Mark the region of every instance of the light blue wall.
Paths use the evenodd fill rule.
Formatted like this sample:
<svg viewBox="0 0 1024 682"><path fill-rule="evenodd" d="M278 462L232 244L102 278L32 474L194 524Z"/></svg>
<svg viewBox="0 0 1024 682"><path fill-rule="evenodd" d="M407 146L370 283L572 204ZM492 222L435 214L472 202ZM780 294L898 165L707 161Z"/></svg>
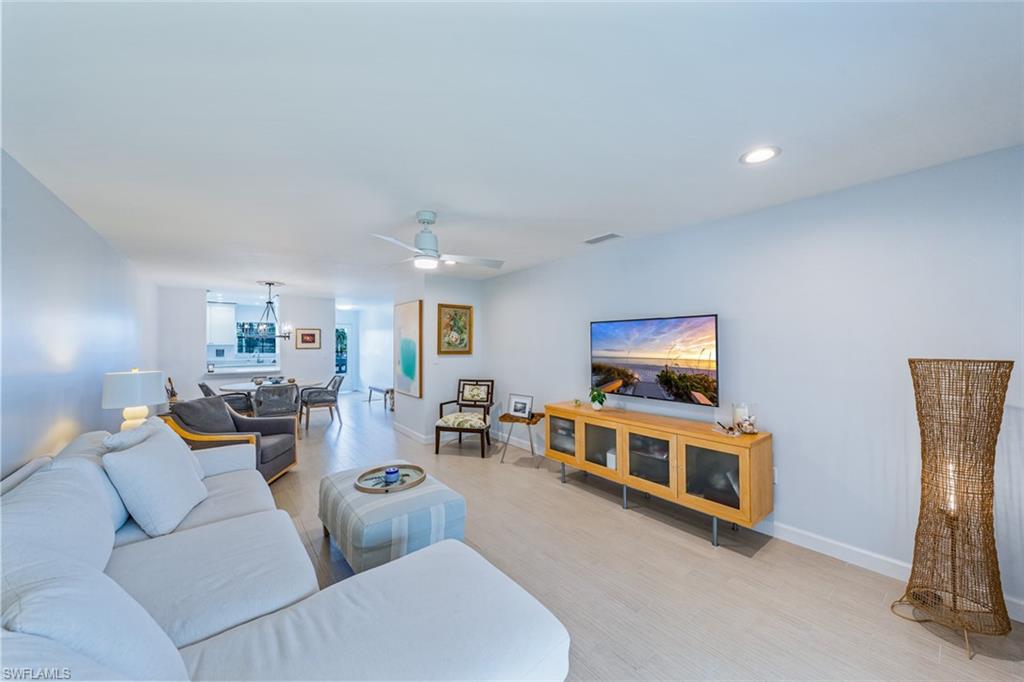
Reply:
<svg viewBox="0 0 1024 682"><path fill-rule="evenodd" d="M919 438L907 358L916 356L994 358L1017 360L999 445L997 476L997 530L1005 590L1024 608L1024 388L1024 298L1022 294L1024 148L1017 147L646 239L630 240L628 223L620 230L628 239L597 247L582 255L487 281L483 306L487 311L487 369L497 378L499 398L511 391L535 395L539 404L585 396L589 380L589 320L719 313L721 402L757 402L764 429L772 431L778 476L775 511L762 529L896 575L911 561L919 498ZM618 399L623 407L711 420L711 409Z"/></svg>
<svg viewBox="0 0 1024 682"><path fill-rule="evenodd" d="M139 352L143 321L140 312L140 284L133 267L88 225L4 151L2 158L3 229L0 244L2 255L2 468L4 476L32 456L53 452L79 432L99 428L116 429L121 420L118 411L100 409L102 374L138 366L145 356Z"/></svg>

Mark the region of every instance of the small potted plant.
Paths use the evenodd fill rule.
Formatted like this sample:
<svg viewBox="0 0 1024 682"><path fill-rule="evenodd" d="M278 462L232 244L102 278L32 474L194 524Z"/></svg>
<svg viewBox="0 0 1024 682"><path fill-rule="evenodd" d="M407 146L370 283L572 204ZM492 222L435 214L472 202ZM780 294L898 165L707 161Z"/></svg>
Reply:
<svg viewBox="0 0 1024 682"><path fill-rule="evenodd" d="M593 409L597 411L601 410L603 405L606 401L607 396L603 391L598 388L591 388L590 393L590 400Z"/></svg>

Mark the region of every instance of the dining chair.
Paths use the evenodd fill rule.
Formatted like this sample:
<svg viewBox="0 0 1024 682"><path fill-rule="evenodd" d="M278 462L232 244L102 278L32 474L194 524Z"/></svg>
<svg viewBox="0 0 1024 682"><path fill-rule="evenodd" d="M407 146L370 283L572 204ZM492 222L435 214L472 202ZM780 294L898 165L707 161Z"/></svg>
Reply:
<svg viewBox="0 0 1024 682"><path fill-rule="evenodd" d="M299 415L301 420L303 408L305 412L305 429L309 429L310 413L312 408L325 407L329 409L332 422L334 418L334 410L337 406L338 393L345 377L341 375L334 375L329 381L325 387L308 387L301 390L300 395L300 410Z"/></svg>
<svg viewBox="0 0 1024 682"><path fill-rule="evenodd" d="M219 394L215 391L205 382L199 382L198 385L204 397L222 397L231 408L242 415L253 415L253 408L251 398L247 393L241 392L232 392L223 394Z"/></svg>
<svg viewBox="0 0 1024 682"><path fill-rule="evenodd" d="M264 384L256 388L255 396L253 401L254 415L258 417L269 416L291 416L297 419L299 414L299 390L296 384Z"/></svg>

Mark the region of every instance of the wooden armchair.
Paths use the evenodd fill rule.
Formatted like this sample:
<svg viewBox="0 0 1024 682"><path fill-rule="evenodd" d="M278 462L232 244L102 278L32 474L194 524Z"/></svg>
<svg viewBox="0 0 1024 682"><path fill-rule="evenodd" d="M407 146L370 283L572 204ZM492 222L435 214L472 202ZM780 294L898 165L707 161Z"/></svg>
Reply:
<svg viewBox="0 0 1024 682"><path fill-rule="evenodd" d="M170 406L170 412L160 416L186 443L192 450L241 443L250 443L256 448L256 467L269 483L295 465L297 456L296 443L298 433L297 422L295 416L279 417L247 417L239 414L230 408L221 396L216 396L187 401L180 401Z"/></svg>
<svg viewBox="0 0 1024 682"><path fill-rule="evenodd" d="M456 399L441 403L439 407L439 418L435 425L435 454L439 454L441 434L445 432L459 433L458 439L460 444L464 433L478 434L480 438L480 448L481 458L485 456L487 446L491 445L490 434L490 412L493 407L494 381L489 379L460 379L458 383L458 391ZM458 406L458 411L445 415L445 407L453 404ZM483 414L477 414L471 410L480 409Z"/></svg>

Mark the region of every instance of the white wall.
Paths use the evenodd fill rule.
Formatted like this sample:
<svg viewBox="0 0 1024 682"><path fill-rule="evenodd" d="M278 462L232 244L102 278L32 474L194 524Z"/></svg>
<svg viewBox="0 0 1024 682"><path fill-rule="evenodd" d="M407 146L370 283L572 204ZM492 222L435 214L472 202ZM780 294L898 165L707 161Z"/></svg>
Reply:
<svg viewBox="0 0 1024 682"><path fill-rule="evenodd" d="M334 353L335 303L334 298L313 297L282 294L280 298L279 317L283 326L290 324L294 329L305 328L319 328L321 332L321 348L317 350L296 348L296 334L289 340L282 340L279 345L279 350L282 372L287 376L308 380L328 381L334 374Z"/></svg>
<svg viewBox="0 0 1024 682"><path fill-rule="evenodd" d="M485 289L487 364L504 392L535 394L538 404L586 396L589 380L589 320L710 313L719 313L721 401L758 402L762 427L773 432L778 481L774 514L762 526L762 530L893 575L904 576L912 555L919 500L920 453L908 357L968 357L1016 360L998 453L996 523L1004 586L1020 619L1024 614L1024 409L1024 301L1022 295L1024 148L1017 147L651 238L606 244L586 254L487 281ZM710 420L710 409L622 399L620 406Z"/></svg>
<svg viewBox="0 0 1024 682"><path fill-rule="evenodd" d="M374 305L362 307L359 311L359 359L361 386L364 390L369 386L387 387L393 385L393 305Z"/></svg>
<svg viewBox="0 0 1024 682"><path fill-rule="evenodd" d="M157 327L159 340L157 347L157 365L169 376L173 378L180 398L184 400L200 397L198 382L205 381L215 388L222 384L243 381L249 378L249 374L206 375L206 290L201 288L160 286L157 291ZM320 328L322 333L321 350L296 350L294 334L291 340L279 340L278 352L281 371L274 373L303 380L326 381L332 376L334 369L334 300L330 298L282 295L279 300L278 314L282 325L290 323L293 327Z"/></svg>
<svg viewBox="0 0 1024 682"><path fill-rule="evenodd" d="M121 411L101 409L102 374L109 371L122 371L137 366L152 368L153 352L140 344L152 341L152 327L140 312L152 304L152 286L141 280L130 263L120 256L105 240L4 151L2 158L3 223L2 242L2 400L3 404L2 473L7 474L31 457L54 452L81 431L103 428L117 430Z"/></svg>
<svg viewBox="0 0 1024 682"><path fill-rule="evenodd" d="M486 334L484 324L486 312L483 308L483 289L479 282L438 275L426 275L419 295L410 297L424 299L423 318L423 398L419 400L399 394L397 402L395 421L396 427L405 434L425 442L433 442L434 424L438 417L439 403L456 398L458 378L489 378L484 369ZM474 353L470 355L437 355L437 307L438 303L474 305ZM495 391L503 390L499 385Z"/></svg>

